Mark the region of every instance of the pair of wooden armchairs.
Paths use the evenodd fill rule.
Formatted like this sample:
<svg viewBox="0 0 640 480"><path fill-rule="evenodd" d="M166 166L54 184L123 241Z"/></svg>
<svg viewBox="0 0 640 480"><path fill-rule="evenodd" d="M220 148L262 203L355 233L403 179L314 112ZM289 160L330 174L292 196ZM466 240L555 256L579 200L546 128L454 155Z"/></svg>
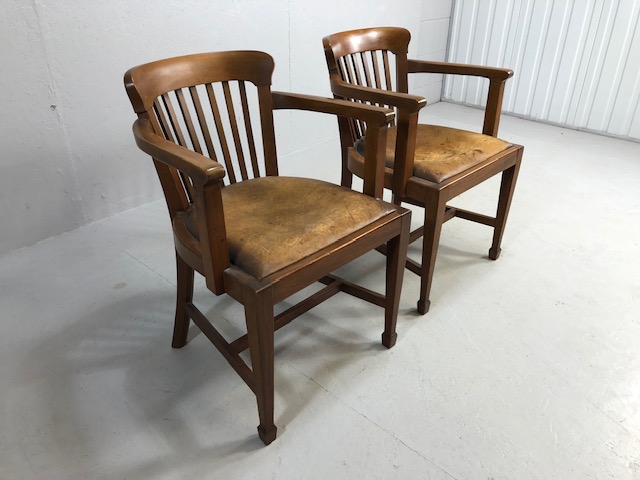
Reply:
<svg viewBox="0 0 640 480"><path fill-rule="evenodd" d="M410 212L399 204L402 200L426 206L428 226L450 214L442 202L463 190L454 182L470 168L441 180L448 193L439 196L438 183L409 174L403 163L416 149L405 143L418 140L423 128L414 123L424 100L406 94L406 51L396 38L409 35L403 29L376 29L341 34L324 39L334 94L345 99L332 99L270 91L274 60L263 52L241 51L200 54L158 61L130 69L125 76L125 87L138 118L132 127L137 145L153 159L166 199L173 228L177 269L177 299L172 347L185 346L191 319L214 344L256 395L260 422L257 433L266 445L276 438L274 419L274 331L340 291L385 308L382 344L390 349L395 343L400 294L410 234ZM274 131L273 110L298 109L337 115L343 151L343 187L317 180L279 176ZM207 287L216 295L226 293L244 306L247 334L229 342L192 302L195 270L205 277ZM347 60L346 67L336 69L336 64L356 54L355 46L363 42L347 40L364 35L370 40L362 47L372 51L374 37L382 41L375 49L395 53L400 93L378 92L378 84L361 84ZM331 272L375 248L387 254L384 296L338 277ZM509 185L503 185L500 204L493 250L497 251L519 160L519 149L509 146L507 154L499 153L472 165L473 175L486 177L501 170L489 165L494 156L513 156ZM274 305L317 281L325 286L294 306L274 317ZM350 189L351 172L363 178L363 194ZM384 186L393 189L395 203L381 201ZM430 241L438 241L439 225L426 227ZM249 348L251 366L244 362L239 353ZM492 134L496 131L499 106L495 108ZM427 258L429 281L434 263ZM393 110L387 106L398 108L396 124ZM507 160L493 160L503 166Z"/></svg>

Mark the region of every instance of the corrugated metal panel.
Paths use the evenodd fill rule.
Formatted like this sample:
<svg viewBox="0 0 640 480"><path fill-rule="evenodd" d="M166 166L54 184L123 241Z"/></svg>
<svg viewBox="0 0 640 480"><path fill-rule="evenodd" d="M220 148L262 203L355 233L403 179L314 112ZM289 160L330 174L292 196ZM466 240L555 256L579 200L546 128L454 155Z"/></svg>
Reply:
<svg viewBox="0 0 640 480"><path fill-rule="evenodd" d="M461 63L473 63L512 68L517 74L507 83L503 110L517 115L583 129L640 140L640 0L455 0L452 16L448 60ZM445 81L443 99L473 105L483 105L488 85L478 79L448 76Z"/></svg>

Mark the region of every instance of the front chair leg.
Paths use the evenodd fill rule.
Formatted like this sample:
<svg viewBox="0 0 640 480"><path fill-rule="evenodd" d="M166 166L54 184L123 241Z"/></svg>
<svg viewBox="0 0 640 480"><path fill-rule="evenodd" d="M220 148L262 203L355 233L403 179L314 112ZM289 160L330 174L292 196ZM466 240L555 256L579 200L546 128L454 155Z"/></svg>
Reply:
<svg viewBox="0 0 640 480"><path fill-rule="evenodd" d="M187 303L192 303L194 280L194 270L176 253L177 287L176 310L173 335L172 344L172 348L180 348L186 345L190 321L186 309Z"/></svg>
<svg viewBox="0 0 640 480"><path fill-rule="evenodd" d="M519 156L515 165L503 171L502 176L495 224L492 245L489 251L489 258L496 261L499 257L501 252L501 244L514 191L520 165L520 161L522 154L522 149L516 154Z"/></svg>
<svg viewBox="0 0 640 480"><path fill-rule="evenodd" d="M247 330L254 384L254 392L256 396L260 423L258 429L259 437L267 446L276 438L277 428L274 424L274 323L273 304L271 290L263 290L258 292L248 292L244 301Z"/></svg>
<svg viewBox="0 0 640 480"><path fill-rule="evenodd" d="M406 260L410 228L410 215L404 215L401 220L402 222L401 233L387 243L386 280L385 309L385 329L382 335L382 343L385 347L390 348L394 346L397 338L396 327L402 283Z"/></svg>
<svg viewBox="0 0 640 480"><path fill-rule="evenodd" d="M425 203L425 216L422 259L421 272L420 298L417 305L418 312L421 314L426 314L430 307L430 302L429 298L441 232L446 206L445 200L436 192Z"/></svg>

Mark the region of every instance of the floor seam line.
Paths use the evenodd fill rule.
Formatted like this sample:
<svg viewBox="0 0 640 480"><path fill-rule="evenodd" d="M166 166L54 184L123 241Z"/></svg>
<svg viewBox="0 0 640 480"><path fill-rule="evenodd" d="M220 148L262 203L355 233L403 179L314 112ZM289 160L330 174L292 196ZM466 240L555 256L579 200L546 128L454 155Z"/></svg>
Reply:
<svg viewBox="0 0 640 480"><path fill-rule="evenodd" d="M404 441L370 418L347 403L341 398L326 388L311 377L310 377L290 363L287 362L289 366L295 370L323 390L334 397L351 410L359 415L395 439L407 448L418 455L422 458L430 463L435 467L439 469L454 480L459 480L455 476L451 474L442 467L406 443Z"/></svg>

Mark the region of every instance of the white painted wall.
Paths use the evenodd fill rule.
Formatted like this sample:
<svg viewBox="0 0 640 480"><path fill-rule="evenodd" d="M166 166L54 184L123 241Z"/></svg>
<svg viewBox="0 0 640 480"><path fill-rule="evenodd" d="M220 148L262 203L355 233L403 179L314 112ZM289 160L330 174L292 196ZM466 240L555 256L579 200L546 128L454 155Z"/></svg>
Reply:
<svg viewBox="0 0 640 480"><path fill-rule="evenodd" d="M640 0L456 0L452 23L449 60L462 63L475 63L512 68L516 74L506 85L503 111L536 120L640 141ZM482 105L487 87L476 80L450 76L446 82L443 99L474 105Z"/></svg>
<svg viewBox="0 0 640 480"><path fill-rule="evenodd" d="M447 47L452 6L452 0L442 0L438 1L428 0L423 0L422 3L420 27L417 36L413 34L412 45L417 44L417 52L412 58L434 61L446 61ZM440 101L443 81L443 75L429 74L412 75L413 82L410 88L412 93L423 96L429 105Z"/></svg>
<svg viewBox="0 0 640 480"><path fill-rule="evenodd" d="M413 54L441 54L448 30L444 25L448 10L438 0L399 0L395 2L372 2L364 0L328 0L316 3L303 0L207 0L138 2L127 0L97 0L91 3L74 0L1 0L0 5L0 44L2 48L0 135L0 254L162 197L151 161L135 148L130 128L134 116L123 88L122 77L127 68L160 58L198 52L231 49L254 49L268 51L276 60L274 89L329 95L328 83L321 43L322 36L342 30L377 25L400 25L414 33ZM304 117L313 123L310 129L292 116L278 117L279 149L284 164L303 154L309 147L333 145L338 135L334 118ZM423 46L415 39L424 34L439 47L436 53ZM438 17L437 30L426 28L423 21ZM423 85L428 90L437 91L436 80Z"/></svg>

